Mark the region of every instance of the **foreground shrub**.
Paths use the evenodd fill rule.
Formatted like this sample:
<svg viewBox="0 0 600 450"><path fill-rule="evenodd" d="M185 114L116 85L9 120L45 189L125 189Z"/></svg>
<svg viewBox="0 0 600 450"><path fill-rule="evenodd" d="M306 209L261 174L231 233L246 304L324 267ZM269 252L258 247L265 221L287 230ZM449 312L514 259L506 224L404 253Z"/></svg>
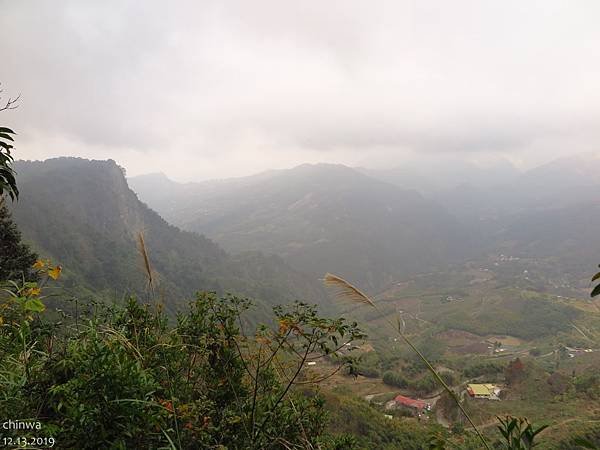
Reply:
<svg viewBox="0 0 600 450"><path fill-rule="evenodd" d="M337 447L339 442L324 435L326 416L322 398L309 387L331 374L308 374L307 362L336 352L343 343L364 337L355 324L348 324L342 319L323 319L317 313L315 307L301 303L274 308L276 327L261 326L251 337L242 333L243 314L250 306L249 301L230 296L219 298L213 293L202 293L190 305L189 312L180 315L171 327L161 308L142 305L132 298L124 307L104 307L89 317L55 327L37 312L22 309L27 300L4 301L0 334L0 417L39 421L43 428L34 435L53 435L59 448L278 448L318 446L321 440Z"/></svg>

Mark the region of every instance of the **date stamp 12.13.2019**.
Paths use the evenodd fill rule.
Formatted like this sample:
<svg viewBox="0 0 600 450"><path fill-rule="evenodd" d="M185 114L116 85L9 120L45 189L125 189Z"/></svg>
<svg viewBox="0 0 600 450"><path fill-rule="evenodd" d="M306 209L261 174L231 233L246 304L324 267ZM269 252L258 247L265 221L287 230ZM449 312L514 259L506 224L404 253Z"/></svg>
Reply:
<svg viewBox="0 0 600 450"><path fill-rule="evenodd" d="M38 421L7 419L9 420L0 420L0 448L53 448L56 444L56 438L48 436L43 431L42 423Z"/></svg>

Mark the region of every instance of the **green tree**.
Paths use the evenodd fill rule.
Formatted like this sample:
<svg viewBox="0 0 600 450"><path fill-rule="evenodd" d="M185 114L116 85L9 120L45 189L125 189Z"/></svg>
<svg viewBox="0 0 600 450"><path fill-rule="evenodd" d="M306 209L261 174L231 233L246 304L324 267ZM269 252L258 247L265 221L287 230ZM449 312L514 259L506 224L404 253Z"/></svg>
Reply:
<svg viewBox="0 0 600 450"><path fill-rule="evenodd" d="M12 220L10 213L0 196L0 282L12 279L24 278L30 280L35 276L31 269L37 258L37 255L31 251L27 245L21 242L21 234Z"/></svg>
<svg viewBox="0 0 600 450"><path fill-rule="evenodd" d="M14 141L12 135L16 134L11 129L4 127L0 127L0 197L4 195L5 192L10 196L13 201L17 199L19 194L16 182L14 169L11 167L14 160L11 151L14 146L10 143Z"/></svg>
<svg viewBox="0 0 600 450"><path fill-rule="evenodd" d="M13 201L17 199L19 194L16 183L15 174L12 164L14 160L11 151L13 149L13 145L15 132L9 128L5 127L0 127L0 197L7 193ZM18 97L14 99L9 97L5 105L0 107L0 111L15 109L17 106ZM0 93L2 93L1 88Z"/></svg>
<svg viewBox="0 0 600 450"><path fill-rule="evenodd" d="M599 295L600 295L600 284L597 284L593 289L590 295L592 296L590 297L595 297ZM596 282L600 279L600 272L598 272L592 277L591 282L591 283ZM598 267L600 268L600 264Z"/></svg>
<svg viewBox="0 0 600 450"><path fill-rule="evenodd" d="M383 382L388 385L401 388L406 388L409 382L402 374L392 371L386 371L383 375Z"/></svg>
<svg viewBox="0 0 600 450"><path fill-rule="evenodd" d="M12 164L14 160L11 152L14 140L14 131L5 127L0 127L0 282L16 278L24 278L30 280L35 277L31 268L37 258L36 254L31 251L28 246L21 242L21 235L13 221L4 200L6 193L14 201L18 199L19 193L16 182L15 174ZM15 100L10 97L4 106L0 106L0 112L17 108L18 96Z"/></svg>
<svg viewBox="0 0 600 450"><path fill-rule="evenodd" d="M14 284L3 313L5 326L0 328L0 417L23 417L43 419L44 428L64 448L101 448L258 449L317 448L325 437L326 413L323 397L312 387L342 369L342 365L328 373L313 372L308 363L339 351L345 342L364 338L355 323L347 323L342 319L326 319L318 316L316 307L301 303L274 308L274 327L260 326L253 335L243 334L243 315L250 306L249 301L232 296L220 298L212 293L200 293L187 312L179 314L175 323L171 324L161 308L143 305L132 299L124 307L101 305L85 316L85 323L55 324L28 306L42 294L36 283Z"/></svg>

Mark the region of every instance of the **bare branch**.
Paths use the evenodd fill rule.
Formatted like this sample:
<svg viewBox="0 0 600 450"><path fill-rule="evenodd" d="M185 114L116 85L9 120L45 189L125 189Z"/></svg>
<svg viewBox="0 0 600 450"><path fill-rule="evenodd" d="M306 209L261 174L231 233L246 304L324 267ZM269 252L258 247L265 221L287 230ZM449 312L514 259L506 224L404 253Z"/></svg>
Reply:
<svg viewBox="0 0 600 450"><path fill-rule="evenodd" d="M4 105L5 106L0 106L0 111L11 110L18 108L19 105L17 104L21 96L21 94L20 94L15 98L9 97L7 101ZM0 94L4 92L1 88L0 90ZM1 95L0 96L0 100L1 99ZM1 104L4 102L0 103Z"/></svg>

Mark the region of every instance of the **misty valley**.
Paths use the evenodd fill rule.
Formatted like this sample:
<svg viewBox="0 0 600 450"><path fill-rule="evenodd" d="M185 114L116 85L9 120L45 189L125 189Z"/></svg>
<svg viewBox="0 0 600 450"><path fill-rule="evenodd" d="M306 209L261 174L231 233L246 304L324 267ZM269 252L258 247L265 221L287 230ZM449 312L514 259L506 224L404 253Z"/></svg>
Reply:
<svg viewBox="0 0 600 450"><path fill-rule="evenodd" d="M69 341L95 352L100 344L112 355L114 345L133 345L142 358L156 358L151 345L180 345L184 354L193 316L218 335L229 329L223 340L239 339L240 364L253 368L248 372L237 366L239 380L262 374L290 381L288 393L308 402L317 394L329 419L317 442L324 448L422 448L438 441L464 448L480 448L481 442L468 421L490 442L497 440L499 417L527 417L542 448L576 448L576 439L597 439L600 308L590 296L590 279L600 250L592 232L600 211L592 195L600 186L593 178L578 175L597 170L600 160L582 157L555 161L524 173L514 173L510 187L473 182L468 187L448 169L448 186L432 192L419 185L403 186L403 177L339 165L308 165L241 178L178 185L160 173L128 178L116 162L57 157L41 162L17 161L20 201L3 205L3 227L12 219L38 257L35 280L17 290L18 297L36 299L38 285L43 288L44 320L32 317L28 326L40 345L48 345L46 327L76 327ZM213 433L234 447L267 447L268 431L247 437L239 430L227 437L240 423L215 426L217 420L233 420L208 414L198 430L196 408L208 400L177 390L156 400L164 381L139 398L142 391L127 393L148 404L134 413L145 417L154 402L159 410L153 420L186 419L178 439L196 443ZM105 420L102 403L120 401L103 386L101 398L60 399L62 407L47 413L59 428L75 418L68 408L92 405L100 410L79 417L95 429ZM272 433L283 433L273 402L265 386L261 416L274 422ZM97 374L73 372L49 393L61 398L61 390ZM244 406L231 399L216 409L244 420ZM547 174L559 170L569 181L555 190L547 187ZM142 446L177 436L164 428L138 445ZM321 329L323 341L304 342L306 329ZM343 317L347 322L321 322L317 315ZM215 355L194 355L187 358L226 357L227 344ZM180 362L168 369L169 380L187 384L174 375ZM118 335L117 341L102 335L110 324ZM97 430L110 441L119 430ZM276 352L274 343L286 350L285 338L294 340L286 352ZM198 383L209 389L196 361ZM101 354L76 364L97 364ZM261 366L261 358L278 362L275 367ZM122 358L136 360L124 346ZM472 204L468 213L453 205ZM135 370L153 370L140 361ZM365 298L353 294L343 295L348 286ZM161 344L166 334L179 340ZM78 442L58 435L56 442ZM48 276L60 266L60 277ZM280 394L280 382L270 388Z"/></svg>

